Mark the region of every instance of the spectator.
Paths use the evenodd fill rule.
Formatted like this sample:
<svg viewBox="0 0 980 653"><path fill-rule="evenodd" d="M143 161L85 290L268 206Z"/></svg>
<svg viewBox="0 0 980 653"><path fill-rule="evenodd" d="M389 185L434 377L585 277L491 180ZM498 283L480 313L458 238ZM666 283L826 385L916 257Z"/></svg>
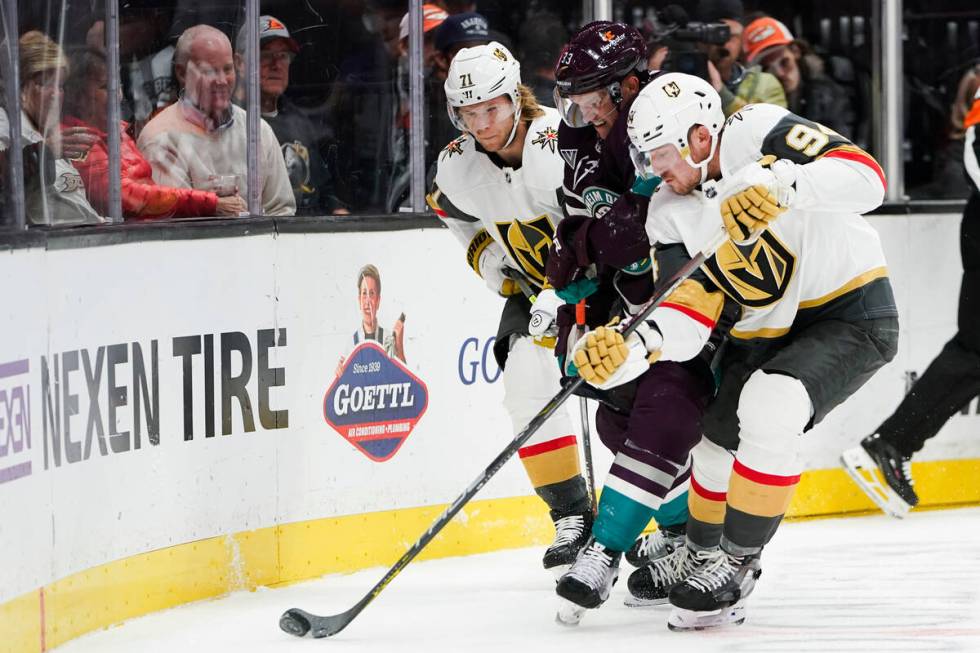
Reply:
<svg viewBox="0 0 980 653"><path fill-rule="evenodd" d="M88 200L100 213L108 214L109 158L107 139L108 123L108 73L103 52L87 48L72 57L70 74L66 83L66 117L62 120L66 128L84 128L98 137L87 156L74 160L73 164L83 179ZM128 124L122 121L120 128L121 195L123 216L127 219L199 216L237 216L248 209L245 202L238 194L220 198L213 192L157 185L153 182L151 166L139 151L134 140L127 132Z"/></svg>
<svg viewBox="0 0 980 653"><path fill-rule="evenodd" d="M237 177L239 193L247 198L246 113L231 102L236 77L231 44L226 35L211 26L201 24L186 29L178 40L174 56L175 72L180 88L179 100L162 111L145 126L138 139L139 148L152 166L154 180L160 184L184 188L206 188L209 180L230 175ZM266 215L293 215L296 205L279 142L268 123L260 121L260 162L261 204Z"/></svg>
<svg viewBox="0 0 980 653"><path fill-rule="evenodd" d="M29 223L50 225L95 224L104 222L88 202L82 178L68 160L85 157L97 137L86 127L71 127L61 131L59 124L64 91L63 83L68 71L68 62L59 45L39 31L28 31L19 38L19 61L21 78L21 132L25 145L25 168L38 174L25 175L25 198L26 218ZM8 150L10 129L7 114L0 109L0 138L6 142L0 143L0 149Z"/></svg>
<svg viewBox="0 0 980 653"><path fill-rule="evenodd" d="M746 68L738 61L741 53L743 29L741 21L744 12L741 0L700 0L698 7L699 19L704 22L722 22L729 26L731 33L729 40L723 45L702 45L708 56L709 80L721 97L725 116L730 116L748 103L770 103L783 107L787 106L785 94L777 78L755 66Z"/></svg>
<svg viewBox="0 0 980 653"><path fill-rule="evenodd" d="M461 49L475 46L488 44L491 40L489 36L489 26L486 18L477 12L468 12L448 16L434 31L434 45L436 52L433 58L434 64L434 77L440 85L445 81L451 61Z"/></svg>
<svg viewBox="0 0 980 653"><path fill-rule="evenodd" d="M557 16L550 12L542 11L529 14L519 29L522 69L526 71L524 83L531 88L542 105L554 106L553 96L555 85L555 69L560 51L569 38L568 31Z"/></svg>
<svg viewBox="0 0 980 653"><path fill-rule="evenodd" d="M400 53L397 66L396 87L397 91L395 115L392 136L393 167L385 205L386 212L396 212L408 198L411 174L410 165L409 131L411 122L410 107L409 63L408 42L409 33L408 20L409 16L406 12L401 20L399 32L400 42ZM432 133L431 118L438 112L445 114L441 102L436 101L433 106L431 98L437 98L441 83L436 77L436 62L435 31L449 15L436 4L424 4L423 9L423 59L424 83L427 88L431 108L424 119L426 140L431 141ZM433 163L442 145L442 141L433 141L426 145L426 162Z"/></svg>
<svg viewBox="0 0 980 653"><path fill-rule="evenodd" d="M271 16L261 16L260 21L260 49L259 62L261 114L264 120L269 123L279 142L294 195L298 214L321 214L325 212L341 215L350 213L334 193L332 176L320 153L323 135L306 113L284 95L290 83L290 65L300 50L300 46L291 36L284 23ZM237 36L235 62L240 82L236 91L236 103L245 105L245 60L246 34L244 25Z"/></svg>
<svg viewBox="0 0 980 653"><path fill-rule="evenodd" d="M855 131L855 113L846 90L826 74L824 63L809 47L806 42L795 40L792 34L784 24L773 18L765 16L756 19L746 26L743 38L743 47L747 64L759 64L762 69L776 76L783 86L790 111L805 118L821 124L849 138L853 138Z"/></svg>
<svg viewBox="0 0 980 653"><path fill-rule="evenodd" d="M178 88L173 75L174 39L170 38L173 10L157 6L157 0L129 0L120 8L119 25L119 54L122 71L123 92L126 101L123 107L123 117L130 121L129 131L135 139L145 124L161 110L176 101ZM105 26L103 20L96 20L88 32L85 40L89 48L105 51Z"/></svg>

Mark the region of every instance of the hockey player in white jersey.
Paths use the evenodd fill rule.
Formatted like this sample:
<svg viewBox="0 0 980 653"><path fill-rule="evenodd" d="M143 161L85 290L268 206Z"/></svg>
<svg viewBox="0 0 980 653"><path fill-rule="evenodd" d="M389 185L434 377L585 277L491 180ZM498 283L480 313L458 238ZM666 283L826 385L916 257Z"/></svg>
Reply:
<svg viewBox="0 0 980 653"><path fill-rule="evenodd" d="M717 92L701 78L671 72L649 83L634 102L628 121L638 174L661 176L663 182L651 199L647 223L649 239L658 247L680 242L693 254L716 237L723 224L730 237L702 268L718 292L723 292L743 307L720 363L721 379L718 394L704 416L704 439L694 450L686 545L662 561L673 611L667 623L673 629L697 629L744 621L744 603L761 572L760 553L781 522L803 470L801 446L805 433L866 382L897 351L897 312L877 232L859 215L877 207L883 198L885 178L874 159L838 134L771 104L747 105L725 121ZM629 354L624 361L597 350L596 342L616 342L619 332L595 334L577 344L576 360L586 363L583 378L596 371L588 357L603 359L622 378L699 331L672 323L658 323L655 317L626 339ZM594 382L610 383L606 372Z"/></svg>
<svg viewBox="0 0 980 653"><path fill-rule="evenodd" d="M519 287L536 290L545 286L545 264L555 228L563 216L560 201L564 162L557 151L559 114L553 109L540 106L529 88L520 83L520 64L505 47L496 42L462 50L454 57L444 86L451 120L464 134L447 145L440 155L435 182L427 201L465 248L467 264L484 280L491 291L506 297L497 332L494 355L503 372L505 403L516 435L560 389L560 375L553 355L554 337L531 337L528 331L531 303ZM593 519L590 499L580 468L577 439L566 411L556 412L518 452L536 493L547 503L556 528L555 540L545 553L544 566L558 576L569 566L588 537Z"/></svg>

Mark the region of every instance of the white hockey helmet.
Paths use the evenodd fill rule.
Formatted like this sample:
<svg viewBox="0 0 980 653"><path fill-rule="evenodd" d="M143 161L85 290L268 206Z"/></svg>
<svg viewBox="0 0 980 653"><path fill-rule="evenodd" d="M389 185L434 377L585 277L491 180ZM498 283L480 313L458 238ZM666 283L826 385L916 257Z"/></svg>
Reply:
<svg viewBox="0 0 980 653"><path fill-rule="evenodd" d="M648 178L656 175L656 166L652 165L650 153L671 144L680 156L691 166L701 170L702 184L707 179L707 166L714 153L719 141L718 136L725 122L720 96L708 82L698 77L681 73L666 73L655 78L643 88L631 105L627 123L627 132L632 144L630 149L638 175ZM712 136L711 150L707 158L696 164L691 158L688 136L691 128L696 125L704 125Z"/></svg>
<svg viewBox="0 0 980 653"><path fill-rule="evenodd" d="M444 86L447 102L447 109L451 120L455 127L461 131L469 131L457 112L459 108L480 103L505 95L510 97L514 110L514 122L511 134L505 146L512 142L517 130L521 105L518 87L521 82L520 65L508 49L497 41L484 45L461 49L452 60Z"/></svg>

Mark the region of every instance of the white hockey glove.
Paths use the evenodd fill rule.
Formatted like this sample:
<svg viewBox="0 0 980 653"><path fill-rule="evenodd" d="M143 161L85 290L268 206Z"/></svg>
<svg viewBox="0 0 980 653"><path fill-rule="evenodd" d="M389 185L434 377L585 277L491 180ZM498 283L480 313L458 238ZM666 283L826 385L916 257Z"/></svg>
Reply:
<svg viewBox="0 0 980 653"><path fill-rule="evenodd" d="M768 168L758 163L751 164L741 175L738 182L746 188L723 198L720 207L723 222L731 240L738 244L752 243L778 216L791 207L795 198L796 164L786 159L776 159Z"/></svg>
<svg viewBox="0 0 980 653"><path fill-rule="evenodd" d="M554 290L549 288L541 291L537 294L536 299L532 305L528 329L530 334L536 337L544 335L556 335L557 328L555 322L558 310L565 302L557 296Z"/></svg>
<svg viewBox="0 0 980 653"><path fill-rule="evenodd" d="M607 390L634 380L645 372L659 357L663 339L659 332L645 322L624 340L620 330L613 326L600 327L584 336L577 341L573 350L573 358L578 374L590 384L599 389Z"/></svg>
<svg viewBox="0 0 980 653"><path fill-rule="evenodd" d="M484 249L479 258L479 272L490 290L505 297L521 293L518 283L505 275L504 270L508 263L502 247L494 241Z"/></svg>

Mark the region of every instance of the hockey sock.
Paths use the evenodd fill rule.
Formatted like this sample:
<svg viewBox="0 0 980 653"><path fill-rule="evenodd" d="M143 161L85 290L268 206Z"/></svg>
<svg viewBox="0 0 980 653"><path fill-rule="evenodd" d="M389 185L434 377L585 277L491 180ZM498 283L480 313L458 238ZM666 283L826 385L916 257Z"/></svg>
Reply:
<svg viewBox="0 0 980 653"><path fill-rule="evenodd" d="M734 464L727 497L728 501L725 517L723 538L726 542L725 550L736 555L744 555L754 553L761 549L773 535L788 508L801 474L785 476L765 473L750 468L737 459Z"/></svg>
<svg viewBox="0 0 980 653"><path fill-rule="evenodd" d="M686 487L678 494L674 498L664 501L661 506L653 511L653 518L660 528L670 530L679 530L683 533L683 526L687 523L689 515L688 502L688 491Z"/></svg>
<svg viewBox="0 0 980 653"><path fill-rule="evenodd" d="M550 509L554 518L588 510L589 502L588 492L581 474L576 435L569 435L521 448L518 453L536 493L543 499Z"/></svg>
<svg viewBox="0 0 980 653"><path fill-rule="evenodd" d="M692 476L688 495L689 519L687 529L688 541L697 548L703 549L712 548L718 545L725 520L727 493L711 491L699 484L696 478Z"/></svg>
<svg viewBox="0 0 980 653"><path fill-rule="evenodd" d="M627 551L653 516L654 509L628 497L607 485L603 489L598 507L598 513L593 528L593 535L598 542L609 549L617 551Z"/></svg>
<svg viewBox="0 0 980 653"><path fill-rule="evenodd" d="M683 498L689 473L689 466L679 467L655 454L638 448L624 448L617 455L606 479L593 529L596 540L608 548L620 551L628 550L658 510L668 522L676 524L680 514L686 515Z"/></svg>

